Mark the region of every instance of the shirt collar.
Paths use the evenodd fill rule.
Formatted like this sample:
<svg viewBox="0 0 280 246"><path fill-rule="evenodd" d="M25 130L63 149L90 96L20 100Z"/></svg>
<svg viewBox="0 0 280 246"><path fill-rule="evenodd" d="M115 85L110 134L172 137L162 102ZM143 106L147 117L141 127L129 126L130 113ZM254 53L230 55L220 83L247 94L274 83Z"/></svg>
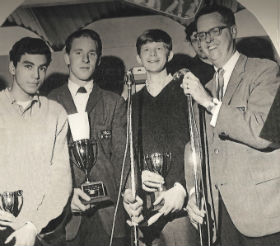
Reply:
<svg viewBox="0 0 280 246"><path fill-rule="evenodd" d="M72 95L72 96L76 96L77 94L78 89L81 87L81 86L73 82L69 79L68 82L68 87ZM83 86L86 89L87 93L91 93L91 92L93 88L93 80L89 81Z"/></svg>
<svg viewBox="0 0 280 246"><path fill-rule="evenodd" d="M235 51L235 52L222 68L223 68L224 71L231 74L239 58L240 54L238 51ZM214 68L216 72L218 69L215 65Z"/></svg>
<svg viewBox="0 0 280 246"><path fill-rule="evenodd" d="M6 88L5 91L5 93L9 99L9 100L11 104L15 104L16 103L16 99L15 99L10 91L10 88ZM33 105L31 104L38 102L39 104L39 108L41 105L41 103L39 93L37 92L32 98L30 102L30 105Z"/></svg>

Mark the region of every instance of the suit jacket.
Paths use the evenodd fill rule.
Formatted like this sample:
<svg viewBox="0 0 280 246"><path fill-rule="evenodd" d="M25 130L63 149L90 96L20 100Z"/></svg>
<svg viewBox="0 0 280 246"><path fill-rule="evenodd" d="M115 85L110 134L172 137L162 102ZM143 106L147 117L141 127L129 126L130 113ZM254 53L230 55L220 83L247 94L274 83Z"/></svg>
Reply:
<svg viewBox="0 0 280 246"><path fill-rule="evenodd" d="M113 217L119 186L121 171L126 140L126 109L124 100L116 94L102 89L95 83L87 103L86 110L89 116L90 130L90 138L96 140L98 149L97 160L90 173L90 181L102 181L106 187L109 196L114 204L99 207L96 212L100 217L104 229L110 236L113 221ZM77 111L70 92L66 83L61 87L54 90L50 93L49 98L55 100L64 106L68 114L76 113ZM66 227L66 237L69 241L74 238L78 232L82 217L79 215L72 215L71 219ZM119 207L114 236L119 237L125 236L125 218L123 209ZM79 187L85 180L85 176L83 172L72 163L73 173L73 182L75 187Z"/></svg>
<svg viewBox="0 0 280 246"><path fill-rule="evenodd" d="M206 167L208 191L208 201L212 206L212 217L218 223L218 214L219 197L220 195L235 226L242 234L252 237L259 237L280 231L280 150L273 150L269 148L270 142L259 137L260 132L263 126L280 83L278 75L279 69L278 65L272 61L247 57L241 54L230 78L215 127L210 126L211 115L206 112L206 133L208 149L208 163ZM194 183L191 165L186 158L188 188L194 187ZM206 86L213 95L215 90L215 81L213 78ZM188 154L188 148L186 148L186 157Z"/></svg>

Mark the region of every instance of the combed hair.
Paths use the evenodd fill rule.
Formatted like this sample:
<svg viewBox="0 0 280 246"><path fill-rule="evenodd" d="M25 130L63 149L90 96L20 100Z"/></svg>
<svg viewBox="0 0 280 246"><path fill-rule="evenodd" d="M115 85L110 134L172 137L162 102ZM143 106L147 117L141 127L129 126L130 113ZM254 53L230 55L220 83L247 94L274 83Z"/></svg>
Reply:
<svg viewBox="0 0 280 246"><path fill-rule="evenodd" d="M97 55L100 57L102 53L102 44L101 39L98 33L92 30L88 29L82 29L78 30L69 35L65 42L65 49L67 54L71 53L70 52L73 41L75 39L82 37L87 37L91 39L97 43Z"/></svg>
<svg viewBox="0 0 280 246"><path fill-rule="evenodd" d="M190 37L191 37L193 33L197 31L196 24L194 21L192 22L187 26L185 27L186 39L186 40L191 41Z"/></svg>
<svg viewBox="0 0 280 246"><path fill-rule="evenodd" d="M150 29L148 30L147 30L139 36L136 42L136 46L138 55L140 54L141 48L144 44L154 42L163 42L166 46L169 51L173 50L172 49L172 40L170 36L165 31L158 29Z"/></svg>
<svg viewBox="0 0 280 246"><path fill-rule="evenodd" d="M213 4L215 5L210 5L203 8L198 12L195 18L195 22L196 24L200 16L217 12L222 16L223 20L224 23L228 26L229 26L235 25L235 18L234 14L231 9L228 8L223 6L217 5Z"/></svg>
<svg viewBox="0 0 280 246"><path fill-rule="evenodd" d="M23 55L26 54L36 54L45 55L47 60L47 66L50 64L51 60L51 53L50 49L47 45L42 39L29 37L24 37L15 43L9 53L11 63L12 61L15 68Z"/></svg>

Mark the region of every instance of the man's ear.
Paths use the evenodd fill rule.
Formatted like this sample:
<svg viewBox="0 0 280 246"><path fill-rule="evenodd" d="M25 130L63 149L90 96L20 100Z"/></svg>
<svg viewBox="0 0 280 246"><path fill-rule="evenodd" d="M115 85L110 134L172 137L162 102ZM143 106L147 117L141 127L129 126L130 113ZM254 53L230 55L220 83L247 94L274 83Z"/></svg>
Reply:
<svg viewBox="0 0 280 246"><path fill-rule="evenodd" d="M12 61L9 63L9 72L13 75L15 75L15 67Z"/></svg>
<svg viewBox="0 0 280 246"><path fill-rule="evenodd" d="M238 26L235 25L231 26L231 32L234 40L237 36L237 27Z"/></svg>
<svg viewBox="0 0 280 246"><path fill-rule="evenodd" d="M64 54L64 60L67 66L70 65L70 60L69 55L66 51Z"/></svg>
<svg viewBox="0 0 280 246"><path fill-rule="evenodd" d="M143 66L142 61L139 55L137 55L136 58L137 61L141 66L142 64Z"/></svg>
<svg viewBox="0 0 280 246"><path fill-rule="evenodd" d="M172 59L174 55L173 51L170 51L168 57L168 61L169 63Z"/></svg>
<svg viewBox="0 0 280 246"><path fill-rule="evenodd" d="M101 63L101 54L98 58L97 65L98 67Z"/></svg>

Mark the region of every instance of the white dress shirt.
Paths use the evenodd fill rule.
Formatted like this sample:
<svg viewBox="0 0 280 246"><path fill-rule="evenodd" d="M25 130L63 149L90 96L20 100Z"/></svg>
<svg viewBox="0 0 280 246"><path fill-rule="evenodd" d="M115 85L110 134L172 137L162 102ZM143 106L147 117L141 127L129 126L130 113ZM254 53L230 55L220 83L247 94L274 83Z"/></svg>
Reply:
<svg viewBox="0 0 280 246"><path fill-rule="evenodd" d="M240 54L237 50L228 61L222 68L224 70L223 79L224 77L223 96L224 96L230 79L231 75L236 64L239 58ZM215 99L217 102L215 107L213 108L212 113L212 117L210 123L211 126L215 127L220 109L222 104L222 101L217 101L219 100ZM215 81L216 79L216 88L218 83L217 73L214 75L216 76ZM214 66L215 71L219 70L218 69L218 68Z"/></svg>
<svg viewBox="0 0 280 246"><path fill-rule="evenodd" d="M92 92L93 86L93 80L87 82L85 86L82 86L86 89L86 93L77 93L78 90L81 86L75 83L70 80L68 80L68 87L72 96L73 100L78 112L84 112L86 111L86 107L90 93Z"/></svg>

